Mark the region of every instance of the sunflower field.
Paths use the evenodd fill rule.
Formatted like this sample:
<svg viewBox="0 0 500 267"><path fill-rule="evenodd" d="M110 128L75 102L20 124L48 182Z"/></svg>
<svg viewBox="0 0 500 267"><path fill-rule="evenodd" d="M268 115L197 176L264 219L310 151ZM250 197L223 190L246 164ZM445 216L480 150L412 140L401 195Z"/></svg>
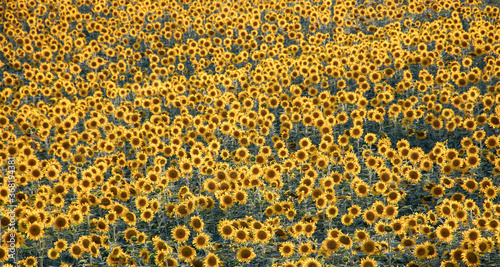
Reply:
<svg viewBox="0 0 500 267"><path fill-rule="evenodd" d="M0 220L0 266L247 266L296 267L345 266L499 266L500 252L500 4L495 0L117 0L1 0L0 5Z"/></svg>

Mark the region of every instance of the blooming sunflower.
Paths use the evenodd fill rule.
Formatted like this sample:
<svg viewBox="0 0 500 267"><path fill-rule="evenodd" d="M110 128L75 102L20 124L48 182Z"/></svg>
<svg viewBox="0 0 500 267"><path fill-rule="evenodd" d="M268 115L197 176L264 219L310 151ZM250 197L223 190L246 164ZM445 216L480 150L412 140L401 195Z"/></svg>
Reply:
<svg viewBox="0 0 500 267"><path fill-rule="evenodd" d="M449 226L445 225L440 225L436 230L436 234L439 239L444 242L449 242L454 238L452 230Z"/></svg>
<svg viewBox="0 0 500 267"><path fill-rule="evenodd" d="M314 252L312 245L309 243L301 243L298 247L297 249L299 253L303 256L306 256Z"/></svg>
<svg viewBox="0 0 500 267"><path fill-rule="evenodd" d="M309 259L304 260L301 266L306 267L319 267L323 265L317 260L312 258L307 258Z"/></svg>
<svg viewBox="0 0 500 267"><path fill-rule="evenodd" d="M58 241L54 242L54 247L60 252L61 252L67 249L67 241L63 239L59 239Z"/></svg>
<svg viewBox="0 0 500 267"><path fill-rule="evenodd" d="M373 209L366 209L363 214L363 218L365 222L371 225L372 224L377 220L379 216L377 214Z"/></svg>
<svg viewBox="0 0 500 267"><path fill-rule="evenodd" d="M141 219L146 222L150 222L154 217L154 213L153 210L152 210L148 208L149 209L144 209L141 214Z"/></svg>
<svg viewBox="0 0 500 267"><path fill-rule="evenodd" d="M71 245L69 249L71 256L77 259L81 257L84 251L83 247L79 244L75 243Z"/></svg>
<svg viewBox="0 0 500 267"><path fill-rule="evenodd" d="M182 243L186 242L189 238L190 232L188 228L184 226L178 225L178 226L174 228L171 232L173 237L178 243Z"/></svg>
<svg viewBox="0 0 500 267"><path fill-rule="evenodd" d="M25 261L25 265L28 266L33 267L31 266L36 266L38 262L36 258L37 257L31 256L29 257L27 257Z"/></svg>
<svg viewBox="0 0 500 267"><path fill-rule="evenodd" d="M54 260L58 258L60 254L58 249L56 248L52 248L48 250L47 254L50 259Z"/></svg>
<svg viewBox="0 0 500 267"><path fill-rule="evenodd" d="M203 230L204 224L203 220L198 216L194 216L190 218L192 219L191 220L189 225L193 228L194 231L199 232Z"/></svg>
<svg viewBox="0 0 500 267"><path fill-rule="evenodd" d="M204 233L200 233L195 237L194 237L193 241L193 245L198 249L202 249L206 248L210 239L210 236Z"/></svg>
<svg viewBox="0 0 500 267"><path fill-rule="evenodd" d="M196 257L196 250L190 246L185 245L185 246L180 247L178 251L178 255L179 259L187 261L190 261Z"/></svg>
<svg viewBox="0 0 500 267"><path fill-rule="evenodd" d="M474 228L471 228L462 234L464 238L464 240L471 242L473 242L473 243L477 241L481 238L481 234L478 230Z"/></svg>
<svg viewBox="0 0 500 267"><path fill-rule="evenodd" d="M466 263L467 266L479 266L480 264L480 260L479 255L476 251L472 250L467 250L463 252L461 258L462 256L462 261Z"/></svg>
<svg viewBox="0 0 500 267"><path fill-rule="evenodd" d="M293 243L289 242L285 242L283 243L282 243L279 249L280 253L282 257L289 257L293 255L294 254L295 246Z"/></svg>
<svg viewBox="0 0 500 267"><path fill-rule="evenodd" d="M241 262L250 262L256 256L254 252L253 253L253 248L245 247L243 247L239 249L237 253L237 259Z"/></svg>
<svg viewBox="0 0 500 267"><path fill-rule="evenodd" d="M377 244L375 241L369 239L364 241L361 247L361 250L367 255L375 255L377 252L378 251Z"/></svg>
<svg viewBox="0 0 500 267"><path fill-rule="evenodd" d="M414 250L414 254L417 258L422 259L423 259L427 258L428 254L427 246L423 244L420 244L416 246Z"/></svg>
<svg viewBox="0 0 500 267"><path fill-rule="evenodd" d="M343 215L341 219L342 224L348 226L352 224L353 222L353 216L347 213Z"/></svg>
<svg viewBox="0 0 500 267"><path fill-rule="evenodd" d="M205 267L214 267L221 266L222 262L221 264L220 260L216 254L209 252L211 253L208 253L203 262Z"/></svg>
<svg viewBox="0 0 500 267"><path fill-rule="evenodd" d="M41 224L37 222L35 222L30 224L29 223L27 234L28 232L28 237L33 240L37 240L43 237L44 236L44 232L43 228Z"/></svg>

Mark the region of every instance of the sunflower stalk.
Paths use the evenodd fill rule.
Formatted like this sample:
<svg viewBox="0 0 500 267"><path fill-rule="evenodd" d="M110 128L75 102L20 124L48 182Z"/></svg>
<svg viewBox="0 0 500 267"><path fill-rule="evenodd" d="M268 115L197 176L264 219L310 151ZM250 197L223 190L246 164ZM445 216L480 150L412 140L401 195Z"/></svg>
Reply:
<svg viewBox="0 0 500 267"><path fill-rule="evenodd" d="M387 238L388 248L389 252L387 257L389 262L388 264L390 264L387 266L392 267L392 251L391 253L392 248L391 244L392 238L392 229L391 232L387 234Z"/></svg>
<svg viewBox="0 0 500 267"><path fill-rule="evenodd" d="M45 250L44 249L44 244L43 239L40 239L39 242L39 246L40 250L38 252L38 256L40 259L40 266L44 266L43 263L44 255L42 254ZM43 255L40 255L41 254Z"/></svg>

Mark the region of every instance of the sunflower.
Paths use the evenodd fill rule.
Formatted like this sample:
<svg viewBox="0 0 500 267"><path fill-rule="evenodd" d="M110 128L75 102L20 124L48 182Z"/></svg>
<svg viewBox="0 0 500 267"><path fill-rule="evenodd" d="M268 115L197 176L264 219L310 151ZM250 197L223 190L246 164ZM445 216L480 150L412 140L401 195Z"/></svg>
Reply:
<svg viewBox="0 0 500 267"><path fill-rule="evenodd" d="M131 239L137 239L137 236L138 232L136 228L129 228L124 231L124 239L129 242L130 242L134 241Z"/></svg>
<svg viewBox="0 0 500 267"><path fill-rule="evenodd" d="M352 224L353 222L353 216L347 213L343 215L341 219L342 224L348 226Z"/></svg>
<svg viewBox="0 0 500 267"><path fill-rule="evenodd" d="M377 254L378 250L378 246L376 242L372 240L369 239L364 241L361 247L361 250L367 255L373 255Z"/></svg>
<svg viewBox="0 0 500 267"><path fill-rule="evenodd" d="M454 216L455 214L455 218L461 221L466 221L467 219L467 215L466 211L462 210L464 209L458 208L460 209L455 209Z"/></svg>
<svg viewBox="0 0 500 267"><path fill-rule="evenodd" d="M249 237L249 230L245 228L241 228L241 227L237 230L236 231L234 235L234 238L237 243L245 243Z"/></svg>
<svg viewBox="0 0 500 267"><path fill-rule="evenodd" d="M222 265L221 261L220 260L216 254L209 252L206 256L203 262L205 267L217 267Z"/></svg>
<svg viewBox="0 0 500 267"><path fill-rule="evenodd" d="M376 261L372 259L367 257L367 258L362 259L360 265L360 267L377 267L378 265Z"/></svg>
<svg viewBox="0 0 500 267"><path fill-rule="evenodd" d="M203 185L204 189L204 190L209 191L207 192L214 193L218 189L218 185L216 180L211 178L210 178L206 180L205 181Z"/></svg>
<svg viewBox="0 0 500 267"><path fill-rule="evenodd" d="M355 160L346 160L348 161L344 161L344 168L347 173L357 175L355 174L359 174L360 170L360 166L358 162Z"/></svg>
<svg viewBox="0 0 500 267"><path fill-rule="evenodd" d="M346 247L344 248L349 248L353 245L352 241L350 237L344 234L341 234L338 239L339 242L341 246Z"/></svg>
<svg viewBox="0 0 500 267"><path fill-rule="evenodd" d="M464 209L468 211L470 211L474 210L477 206L475 201L471 199L466 199L464 202Z"/></svg>
<svg viewBox="0 0 500 267"><path fill-rule="evenodd" d="M475 120L471 118L468 118L463 121L463 128L470 131L474 131L476 128L476 124Z"/></svg>
<svg viewBox="0 0 500 267"><path fill-rule="evenodd" d="M293 255L294 254L295 246L293 243L289 242L285 242L283 243L282 243L279 249L280 253L282 257L289 257Z"/></svg>
<svg viewBox="0 0 500 267"><path fill-rule="evenodd" d="M200 233L195 237L193 239L193 245L198 249L202 249L206 248L210 239L210 236L204 233Z"/></svg>
<svg viewBox="0 0 500 267"><path fill-rule="evenodd" d="M127 213L126 211L122 217L123 221L129 225L130 226L131 226L135 225L137 220L136 216L133 212L127 211Z"/></svg>
<svg viewBox="0 0 500 267"><path fill-rule="evenodd" d="M83 247L79 244L75 243L70 246L69 251L72 257L76 259L80 258L82 255L84 251Z"/></svg>
<svg viewBox="0 0 500 267"><path fill-rule="evenodd" d="M398 210L396 206L391 204L390 204L386 206L384 210L383 217L391 220L395 218L398 214Z"/></svg>
<svg viewBox="0 0 500 267"><path fill-rule="evenodd" d="M491 114L488 121L489 126L493 128L499 128L500 126L500 117L498 116L499 115Z"/></svg>
<svg viewBox="0 0 500 267"><path fill-rule="evenodd" d="M141 232L141 234L140 232L137 236L137 240L136 243L141 244L142 244L146 241L147 237L146 234Z"/></svg>
<svg viewBox="0 0 500 267"><path fill-rule="evenodd" d="M459 224L458 226L458 220L455 218L450 218L446 219L443 225L445 225L449 226L452 231L454 231L458 228Z"/></svg>
<svg viewBox="0 0 500 267"><path fill-rule="evenodd" d="M219 224L218 229L219 233L223 236L222 237L227 239L232 238L235 232L233 226L229 223L224 221Z"/></svg>
<svg viewBox="0 0 500 267"><path fill-rule="evenodd" d="M312 144L311 140L307 137L303 137L298 143L301 147L303 149L308 149Z"/></svg>
<svg viewBox="0 0 500 267"><path fill-rule="evenodd" d="M98 245L94 244L92 244L91 246L90 244L89 251L92 256L92 257L97 258L99 255L100 254Z"/></svg>
<svg viewBox="0 0 500 267"><path fill-rule="evenodd" d="M427 136L427 131L423 130L421 131L416 131L415 136L417 139L422 140L426 138Z"/></svg>
<svg viewBox="0 0 500 267"><path fill-rule="evenodd" d="M459 264L457 262L449 261L442 261L440 265L440 267L459 267Z"/></svg>
<svg viewBox="0 0 500 267"><path fill-rule="evenodd" d="M486 146L490 149L492 149L498 146L499 144L498 138L495 136L490 136L486 138L485 142Z"/></svg>
<svg viewBox="0 0 500 267"><path fill-rule="evenodd" d="M468 178L463 182L462 187L463 189L470 193L471 193L477 190L478 188L478 184L476 180L472 178Z"/></svg>
<svg viewBox="0 0 500 267"><path fill-rule="evenodd" d="M254 234L254 241L256 241L260 243L267 243L272 236L271 235L268 231L263 229L258 229Z"/></svg>
<svg viewBox="0 0 500 267"><path fill-rule="evenodd" d="M312 258L307 258L309 259L304 260L301 266L306 267L319 267L323 265L317 260Z"/></svg>
<svg viewBox="0 0 500 267"><path fill-rule="evenodd" d="M245 204L247 201L248 196L246 192L242 190L238 190L234 195L234 199L240 204Z"/></svg>
<svg viewBox="0 0 500 267"><path fill-rule="evenodd" d="M370 225L372 225L378 218L379 217L375 211L371 209L366 209L363 214L363 217L364 221Z"/></svg>
<svg viewBox="0 0 500 267"><path fill-rule="evenodd" d="M254 252L253 253L253 248L243 247L239 249L237 253L237 259L241 262L250 262L256 256Z"/></svg>
<svg viewBox="0 0 500 267"><path fill-rule="evenodd" d="M236 156L241 160L246 160L250 155L248 149L245 147L241 147L236 150L235 155Z"/></svg>
<svg viewBox="0 0 500 267"><path fill-rule="evenodd" d="M164 251L159 251L155 257L155 264L159 265L163 263L163 264L166 263L168 267L169 266L177 266L178 263L176 259L172 258L167 258L167 253ZM149 254L146 255L143 256L147 257L148 262L149 260ZM113 255L109 254L108 260L108 262L110 258L109 257ZM116 262L115 265L117 264ZM142 252L141 253L142 255ZM109 262L108 263L109 265Z"/></svg>
<svg viewBox="0 0 500 267"><path fill-rule="evenodd" d="M354 234L354 236L355 236L357 240L362 241L367 240L370 236L368 232L364 229L357 229Z"/></svg>
<svg viewBox="0 0 500 267"><path fill-rule="evenodd" d="M99 219L95 221L95 224L97 228L97 230L104 233L108 231L109 230L109 226L108 222L104 219L103 218L99 218Z"/></svg>
<svg viewBox="0 0 500 267"><path fill-rule="evenodd" d="M184 226L179 225L173 229L171 233L172 233L172 237L179 243L185 243L189 238L190 232L188 228Z"/></svg>
<svg viewBox="0 0 500 267"><path fill-rule="evenodd" d="M326 197L324 196L320 196L320 198L319 196L317 200L316 198L316 207L320 209L321 209L325 208L328 202L327 201Z"/></svg>
<svg viewBox="0 0 500 267"><path fill-rule="evenodd" d="M178 250L178 255L179 259L184 260L188 262L192 260L196 257L196 250L190 246L185 245L185 246L180 247Z"/></svg>
<svg viewBox="0 0 500 267"><path fill-rule="evenodd" d="M479 255L476 251L472 250L467 250L463 252L461 256L462 261L468 266L479 266L480 264L480 260Z"/></svg>
<svg viewBox="0 0 500 267"><path fill-rule="evenodd" d="M453 238L454 237L452 231L452 230L449 226L445 225L440 225L436 230L436 234L439 239L444 242L450 242Z"/></svg>
<svg viewBox="0 0 500 267"><path fill-rule="evenodd" d="M444 187L448 189L453 187L455 183L455 181L447 176L442 176L440 180L440 182Z"/></svg>
<svg viewBox="0 0 500 267"><path fill-rule="evenodd" d="M38 261L37 261L36 257L30 256L31 257L27 257L25 261L25 266L31 266L29 267L36 266L37 266ZM23 264L22 266L24 266Z"/></svg>
<svg viewBox="0 0 500 267"><path fill-rule="evenodd" d="M356 126L351 129L350 130L350 137L355 138L353 139L357 139L360 138L363 134L363 128L358 126Z"/></svg>
<svg viewBox="0 0 500 267"><path fill-rule="evenodd" d="M54 242L54 247L60 252L61 252L67 249L68 245L67 247L67 241L63 239L59 239L58 241Z"/></svg>
<svg viewBox="0 0 500 267"><path fill-rule="evenodd" d="M167 176L170 181L177 181L180 177L180 172L176 169L174 168L170 168L167 172Z"/></svg>
<svg viewBox="0 0 500 267"><path fill-rule="evenodd" d="M375 230L377 234L382 235L387 233L388 229L390 229L390 225L386 225L384 222L380 221L375 225Z"/></svg>
<svg viewBox="0 0 500 267"><path fill-rule="evenodd" d="M441 129L443 125L443 123L441 119L435 118L437 119L434 119L431 123L432 128L437 131Z"/></svg>
<svg viewBox="0 0 500 267"><path fill-rule="evenodd" d="M359 217L357 216L361 215L361 207L358 205L354 205L352 206L348 209L349 215L350 215L354 218Z"/></svg>
<svg viewBox="0 0 500 267"><path fill-rule="evenodd" d="M59 259L60 253L58 249L54 247L54 248L49 249L47 253L48 257L53 260L57 259L58 257Z"/></svg>
<svg viewBox="0 0 500 267"><path fill-rule="evenodd" d="M486 198L489 198L487 199L492 200L496 198L498 190L495 186L490 185L483 190L482 190Z"/></svg>
<svg viewBox="0 0 500 267"><path fill-rule="evenodd" d="M66 215L62 214L55 216L54 221L53 219L55 229L59 230L68 228L69 226L69 220Z"/></svg>
<svg viewBox="0 0 500 267"><path fill-rule="evenodd" d="M403 247L407 248L415 246L416 243L415 240L414 240L410 238L403 238L400 245Z"/></svg>
<svg viewBox="0 0 500 267"><path fill-rule="evenodd" d="M309 243L301 243L298 247L297 249L299 253L303 256L306 256L314 252L312 245Z"/></svg>
<svg viewBox="0 0 500 267"><path fill-rule="evenodd" d="M296 263L294 261L288 260L286 261L281 265L279 266L284 267L297 267Z"/></svg>
<svg viewBox="0 0 500 267"><path fill-rule="evenodd" d="M464 240L471 242L473 242L473 243L477 241L481 238L481 234L478 230L474 228L470 228L465 232L462 233Z"/></svg>
<svg viewBox="0 0 500 267"><path fill-rule="evenodd" d="M416 246L414 250L414 255L419 259L423 259L427 258L428 254L428 251L426 245L422 244L420 244Z"/></svg>
<svg viewBox="0 0 500 267"><path fill-rule="evenodd" d="M479 141L480 141L484 140L486 136L486 132L483 130L478 130L474 132L472 136L473 136L474 140ZM466 119L464 123L463 121L464 127L465 128L467 128L468 130L473 130L475 129L475 122L476 123L475 121L471 122L467 120ZM468 128L474 128L474 129L469 129ZM472 124L474 124L474 127L473 126ZM466 124L467 121L467 126Z"/></svg>
<svg viewBox="0 0 500 267"><path fill-rule="evenodd" d="M427 257L428 259L435 258L437 256L437 252L435 247L436 246L427 241L423 244L426 246L427 252Z"/></svg>
<svg viewBox="0 0 500 267"><path fill-rule="evenodd" d="M117 215L116 212L112 211L108 211L110 212L106 215L106 221L111 224L115 223L117 219Z"/></svg>
<svg viewBox="0 0 500 267"><path fill-rule="evenodd" d="M193 230L197 232L201 232L203 230L204 224L203 220L198 216L195 216L191 217L190 225Z"/></svg>
<svg viewBox="0 0 500 267"><path fill-rule="evenodd" d="M29 238L33 240L37 240L43 237L44 236L44 232L43 228L41 224L37 222L35 222L30 224L29 225L27 230L28 236Z"/></svg>
<svg viewBox="0 0 500 267"><path fill-rule="evenodd" d="M299 163L305 162L308 158L309 156L307 150L301 149L299 150L295 153L296 159Z"/></svg>
<svg viewBox="0 0 500 267"><path fill-rule="evenodd" d="M167 245L165 241L158 237L153 237L153 244L156 250L159 251L163 251L169 253L171 253L173 250L173 248L168 245Z"/></svg>
<svg viewBox="0 0 500 267"><path fill-rule="evenodd" d="M405 177L412 183L414 183L414 184L419 182L421 178L421 174L419 170L413 169L406 171Z"/></svg>
<svg viewBox="0 0 500 267"><path fill-rule="evenodd" d="M369 191L368 185L363 182L364 183L361 183L357 184L355 188L354 187L356 194L360 197L366 197L368 195Z"/></svg>
<svg viewBox="0 0 500 267"><path fill-rule="evenodd" d="M143 210L144 209L148 206L149 202L147 197L140 196L142 197L138 197L135 202L136 206L139 210Z"/></svg>
<svg viewBox="0 0 500 267"><path fill-rule="evenodd" d="M328 252L333 252L337 251L340 247L340 246L337 240L333 238L329 237L325 239L322 244L322 248L326 250Z"/></svg>
<svg viewBox="0 0 500 267"><path fill-rule="evenodd" d="M146 222L150 222L154 218L154 214L153 210L152 210L148 208L149 209L144 209L141 214L141 219Z"/></svg>
<svg viewBox="0 0 500 267"><path fill-rule="evenodd" d="M451 251L451 259L456 262L460 261L461 259L462 261L462 257L464 254L464 250L461 248L457 248L452 250Z"/></svg>
<svg viewBox="0 0 500 267"><path fill-rule="evenodd" d="M478 240L474 246L475 250L481 253L483 253L490 252L493 247L492 244L494 244L492 240L489 240L485 238L481 238L479 241Z"/></svg>
<svg viewBox="0 0 500 267"><path fill-rule="evenodd" d="M439 185L435 185L437 186L433 186L431 190L431 193L433 197L440 197L444 195L445 194L445 190L443 186Z"/></svg>
<svg viewBox="0 0 500 267"><path fill-rule="evenodd" d="M365 161L366 166L371 169L376 169L379 164L379 158L377 157L372 156L368 156Z"/></svg>
<svg viewBox="0 0 500 267"><path fill-rule="evenodd" d="M388 192L387 191L386 195L388 203L393 204L395 204L399 202L403 197L401 193L398 191L392 190Z"/></svg>

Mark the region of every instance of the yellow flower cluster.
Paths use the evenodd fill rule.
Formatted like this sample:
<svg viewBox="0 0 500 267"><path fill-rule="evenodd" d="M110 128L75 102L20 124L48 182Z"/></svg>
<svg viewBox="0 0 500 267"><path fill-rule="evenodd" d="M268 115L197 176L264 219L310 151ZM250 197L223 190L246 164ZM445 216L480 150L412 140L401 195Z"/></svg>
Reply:
<svg viewBox="0 0 500 267"><path fill-rule="evenodd" d="M0 97L0 159L3 166L15 161L15 170L2 178L0 186L1 222L0 263L13 264L9 246L15 247L19 266L57 265L64 266L236 266L313 267L344 264L366 267L399 265L414 266L474 266L497 263L500 246L500 205L498 201L500 169L500 8L484 4L481 0L395 0L255 1L157 0L135 1L113 0L19 0L0 3L0 67L2 75ZM13 194L7 177L15 177L16 190ZM15 206L15 218L4 216Z"/></svg>

